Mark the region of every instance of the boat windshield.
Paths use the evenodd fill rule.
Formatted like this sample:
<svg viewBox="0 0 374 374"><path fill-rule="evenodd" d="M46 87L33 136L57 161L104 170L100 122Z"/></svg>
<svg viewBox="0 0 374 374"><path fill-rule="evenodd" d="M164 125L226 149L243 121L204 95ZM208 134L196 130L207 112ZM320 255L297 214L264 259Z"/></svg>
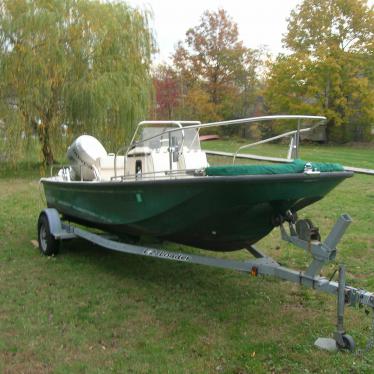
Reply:
<svg viewBox="0 0 374 374"><path fill-rule="evenodd" d="M169 139L169 135L166 131L176 127L158 127L143 127L141 134L141 141L144 147L148 147L151 149L158 149L164 146L168 146ZM200 150L199 134L197 128L190 128L172 132L173 144L178 145L179 147L183 146L191 150Z"/></svg>

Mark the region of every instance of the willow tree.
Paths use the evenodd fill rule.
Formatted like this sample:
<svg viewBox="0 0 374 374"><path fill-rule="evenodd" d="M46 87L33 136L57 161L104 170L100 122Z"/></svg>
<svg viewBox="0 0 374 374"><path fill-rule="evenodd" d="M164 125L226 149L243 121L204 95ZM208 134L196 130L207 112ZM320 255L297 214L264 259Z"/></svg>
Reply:
<svg viewBox="0 0 374 374"><path fill-rule="evenodd" d="M0 9L0 83L2 95L2 117L6 128L21 127L25 134L35 131L39 138L45 163L50 164L54 161L53 146L59 142L61 124L67 124L70 133L76 134L88 131L106 138L112 137L118 142L120 131L129 130L136 121L147 113L151 83L149 70L152 50L152 35L148 25L148 15L130 7L123 3L103 3L99 1L81 0L3 0ZM19 116L17 121L6 121L10 114Z"/></svg>

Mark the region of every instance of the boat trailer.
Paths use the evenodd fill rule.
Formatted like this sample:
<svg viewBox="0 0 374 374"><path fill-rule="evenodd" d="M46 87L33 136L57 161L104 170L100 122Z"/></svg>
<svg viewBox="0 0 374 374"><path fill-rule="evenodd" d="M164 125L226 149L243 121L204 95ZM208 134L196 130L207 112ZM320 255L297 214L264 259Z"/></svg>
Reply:
<svg viewBox="0 0 374 374"><path fill-rule="evenodd" d="M308 219L298 220L290 213L285 217L278 217L276 222L280 227L282 239L311 254L312 260L306 271L298 271L282 266L270 257L263 254L253 244L246 249L255 257L247 261L230 260L173 251L125 243L108 238L103 234L94 233L83 229L69 222L62 221L59 212L52 208L46 208L40 213L38 223L38 241L41 252L46 255L53 255L57 253L60 241L68 239L81 238L107 249L130 254L159 258L165 260L170 260L191 263L241 271L252 276L265 275L272 276L330 294L337 295L337 327L333 339L323 338L318 338L315 344L320 348L329 350L346 349L352 352L355 348L354 339L344 330L344 309L346 305L364 307L374 312L374 293L346 285L345 265L339 265L338 282L319 275L322 267L335 259L337 252L337 245L352 221L348 214L342 214L323 243L317 229Z"/></svg>

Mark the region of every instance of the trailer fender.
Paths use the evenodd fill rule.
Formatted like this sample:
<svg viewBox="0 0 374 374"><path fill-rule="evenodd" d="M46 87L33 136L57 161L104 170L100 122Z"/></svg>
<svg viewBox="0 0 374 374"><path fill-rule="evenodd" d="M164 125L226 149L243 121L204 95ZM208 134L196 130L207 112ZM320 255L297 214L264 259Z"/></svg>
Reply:
<svg viewBox="0 0 374 374"><path fill-rule="evenodd" d="M64 238L65 234L65 230L62 228L60 216L57 210L53 208L46 208L41 211L40 216L44 215L47 217L49 225L50 232L53 236L56 239L60 239Z"/></svg>

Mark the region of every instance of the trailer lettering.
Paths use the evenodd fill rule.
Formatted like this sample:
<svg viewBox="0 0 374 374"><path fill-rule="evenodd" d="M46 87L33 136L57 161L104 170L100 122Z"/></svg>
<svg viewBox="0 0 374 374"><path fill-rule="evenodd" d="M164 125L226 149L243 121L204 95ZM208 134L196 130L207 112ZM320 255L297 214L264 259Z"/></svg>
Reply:
<svg viewBox="0 0 374 374"><path fill-rule="evenodd" d="M167 258L179 261L189 261L189 256L187 255L182 254L178 253L174 253L162 250L149 249L145 249L143 253L147 256L150 256L162 258Z"/></svg>

